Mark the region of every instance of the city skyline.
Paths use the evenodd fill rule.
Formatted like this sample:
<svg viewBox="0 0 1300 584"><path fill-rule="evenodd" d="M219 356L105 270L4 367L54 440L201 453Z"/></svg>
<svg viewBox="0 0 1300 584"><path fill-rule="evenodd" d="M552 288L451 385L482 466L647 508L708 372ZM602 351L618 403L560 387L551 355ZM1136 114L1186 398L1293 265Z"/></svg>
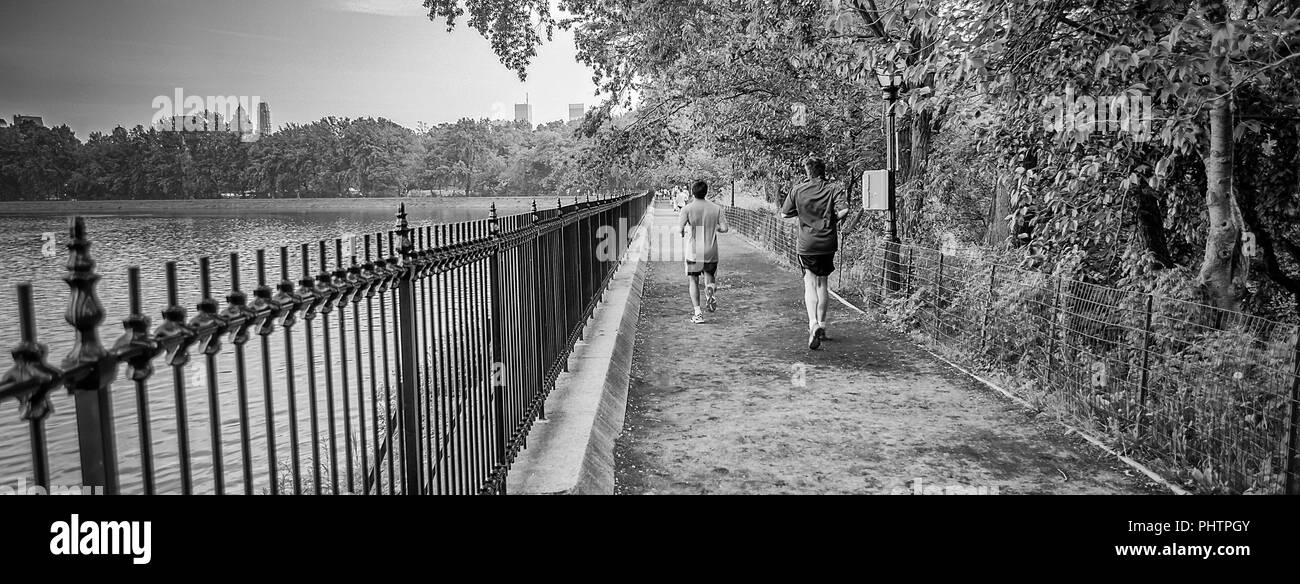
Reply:
<svg viewBox="0 0 1300 584"><path fill-rule="evenodd" d="M213 131L230 131L241 132L245 125L254 129L260 136L264 137L278 130L273 124L269 102L259 102L257 106L256 125L241 105L236 114L226 121L219 112L204 109L201 113L184 113L168 116L152 124L145 121L130 124L122 123L113 128L120 127L128 130L138 126L160 130L170 130L181 125L176 122L187 119L202 120L204 130L219 128ZM549 120L535 120L532 103L515 103L513 121L527 121L531 126L555 122L566 122L581 121L586 113L585 103L567 103L568 115ZM45 123L43 115L33 115L17 113L11 114L16 123L11 124L4 118L9 116L0 112L0 126L16 125L19 120L34 120L40 125L59 127L62 123ZM476 119L489 119L497 121L512 121L509 119L489 117ZM111 133L111 129L97 130L106 133ZM454 119L438 123L454 123Z"/></svg>
<svg viewBox="0 0 1300 584"><path fill-rule="evenodd" d="M178 87L193 95L259 95L276 104L275 126L310 123L325 117L385 118L409 128L453 122L463 118L513 120L512 104L525 93L532 96L534 122L568 121L567 104L598 99L590 70L576 62L572 34L558 29L553 40L542 46L524 82L499 63L488 42L462 23L450 34L441 23L429 21L417 0L286 0L269 3L239 0L216 3L197 0L125 0L113 4L83 0L56 0L34 3L0 0L0 78L7 80L0 92L0 116L40 116L48 126L68 125L83 141L93 132L109 132L116 127L150 126L154 97L173 94ZM257 19L231 18L241 14L258 14Z"/></svg>

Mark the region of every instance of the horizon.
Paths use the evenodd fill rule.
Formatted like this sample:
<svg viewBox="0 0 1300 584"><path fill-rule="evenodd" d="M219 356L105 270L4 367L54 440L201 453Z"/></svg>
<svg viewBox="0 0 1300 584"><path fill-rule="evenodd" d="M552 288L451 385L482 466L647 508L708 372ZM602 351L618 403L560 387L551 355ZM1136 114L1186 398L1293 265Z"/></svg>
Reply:
<svg viewBox="0 0 1300 584"><path fill-rule="evenodd" d="M157 98L178 93L206 98L229 96L257 97L270 107L273 131L289 124L308 124L324 118L383 118L411 129L468 119L513 120L516 102L533 105L533 126L568 120L568 105L581 102L587 110L601 102L590 70L577 62L572 33L557 28L553 39L540 47L524 82L499 62L487 41L462 21L450 34L443 23L430 21L419 0L288 0L260 4L253 0L227 0L220 3L198 0L126 0L110 5L92 0L53 0L37 3L0 0L0 77L7 80L0 94L0 117L11 123L13 116L39 116L47 127L67 126L83 141L95 132L110 133L116 128L152 127Z"/></svg>

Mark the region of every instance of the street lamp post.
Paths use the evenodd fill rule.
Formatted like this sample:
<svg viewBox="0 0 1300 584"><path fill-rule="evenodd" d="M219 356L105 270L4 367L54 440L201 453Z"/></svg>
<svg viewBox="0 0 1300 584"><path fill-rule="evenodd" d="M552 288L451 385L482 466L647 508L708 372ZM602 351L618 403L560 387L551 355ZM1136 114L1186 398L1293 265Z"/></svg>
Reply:
<svg viewBox="0 0 1300 584"><path fill-rule="evenodd" d="M734 158L731 162L731 207L735 208L735 170L736 166Z"/></svg>
<svg viewBox="0 0 1300 584"><path fill-rule="evenodd" d="M889 217L885 262L887 267L887 286L890 291L896 291L899 287L899 255L900 241L898 236L897 227L896 176L898 166L898 156L897 133L895 123L895 108L903 82L903 70L893 62L886 62L876 68L876 74L886 106L884 118L885 125L887 202Z"/></svg>

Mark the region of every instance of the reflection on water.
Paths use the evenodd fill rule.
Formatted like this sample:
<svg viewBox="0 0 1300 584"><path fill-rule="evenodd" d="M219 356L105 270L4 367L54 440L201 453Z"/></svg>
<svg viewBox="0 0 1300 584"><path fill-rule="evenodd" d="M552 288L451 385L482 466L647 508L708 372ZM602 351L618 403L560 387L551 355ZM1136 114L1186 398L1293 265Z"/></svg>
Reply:
<svg viewBox="0 0 1300 584"><path fill-rule="evenodd" d="M101 342L110 347L122 332L121 320L127 316L126 268L141 266L142 302L155 330L166 302L164 262L176 260L181 301L192 318L199 298L198 258L211 257L213 295L223 308L230 283L229 254L239 252L241 289L250 295L258 281L254 251L267 249L267 282L273 286L280 280L279 246L289 246L288 276L296 282L301 273L298 245L311 242L311 273L319 272L316 240L388 231L394 222L391 212L352 211L269 214L134 214L85 216L100 279L97 289L106 317L100 328ZM328 435L329 411L333 405L341 480L346 482L344 431L351 430L355 471L360 469L360 410L365 412L367 449L373 451L374 413L383 427L386 385L396 373L396 347L381 344L380 304L385 306L382 328L393 335L392 300L376 298L313 321L313 355L308 360L306 328L302 323L293 330L291 355L285 351L284 334L271 335L267 348L280 480L287 482L289 447L288 384L294 381L301 462L308 486L312 482L309 369L316 379L321 441ZM193 355L188 365L174 372L156 358L157 373L150 379L146 394L159 492L179 492L176 404L180 398L173 376L181 379L196 492L213 492L210 392L214 388L227 491L242 489L241 407L248 408L257 491L269 487L262 345L255 334L244 349L243 385L228 337L209 369L206 357ZM46 215L0 217L0 297L0 347L7 350L19 341L15 285L28 280L34 284L39 340L49 346L50 361L57 365L70 349L74 334L64 319L69 287L61 279L66 274L68 217ZM141 491L138 395L122 369L113 387L117 436L123 492ZM55 412L47 421L53 484L75 485L80 482L73 401L61 390L51 394ZM13 486L32 477L27 425L18 419L16 403L6 402L0 413L0 485ZM408 219L414 226L484 218L485 209L410 209ZM472 355L456 368L430 362L420 364L444 375L480 376L488 366L483 355ZM434 316L424 344L454 335L469 323ZM456 292L447 292L447 302L459 302L479 292L480 275L470 274ZM430 295L429 315L443 311L442 300ZM0 369L8 370L12 359L0 356ZM375 335L375 355L369 354L369 335ZM286 373L290 357L295 364L292 380ZM524 212L523 208L503 208L502 213ZM215 372L215 383L209 384L208 370ZM336 262L330 245L330 268ZM330 356L325 355L327 328ZM326 400L326 383L334 399Z"/></svg>

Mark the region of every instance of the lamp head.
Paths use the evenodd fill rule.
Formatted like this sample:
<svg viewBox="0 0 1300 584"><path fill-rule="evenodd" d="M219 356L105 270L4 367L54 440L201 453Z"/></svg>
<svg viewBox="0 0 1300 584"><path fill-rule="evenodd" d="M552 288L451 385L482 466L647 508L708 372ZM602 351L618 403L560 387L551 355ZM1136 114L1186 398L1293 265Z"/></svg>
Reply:
<svg viewBox="0 0 1300 584"><path fill-rule="evenodd" d="M896 92L903 86L903 80L904 64L897 60L892 61L883 61L875 67L876 78L882 89L888 92Z"/></svg>

